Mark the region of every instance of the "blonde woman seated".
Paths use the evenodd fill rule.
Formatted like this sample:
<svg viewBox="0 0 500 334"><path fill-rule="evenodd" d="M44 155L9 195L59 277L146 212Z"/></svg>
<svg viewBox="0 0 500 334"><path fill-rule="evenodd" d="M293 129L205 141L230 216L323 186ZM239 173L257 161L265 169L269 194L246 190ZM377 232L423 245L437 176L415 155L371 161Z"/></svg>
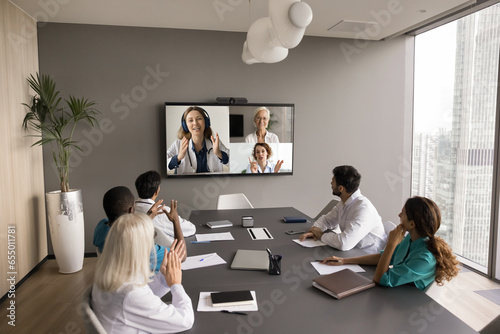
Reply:
<svg viewBox="0 0 500 334"><path fill-rule="evenodd" d="M194 322L194 314L191 301L181 284L182 273L180 260L186 252L184 241L174 241L169 252L165 254L159 271L155 276L150 267L150 252L155 249L153 244L154 229L151 219L145 214L141 213L135 214L124 214L116 220L112 226L107 237L103 252L98 260L92 292L92 307L94 311L107 333L176 333L190 329ZM172 304L167 305L160 298L170 291L172 295Z"/></svg>
<svg viewBox="0 0 500 334"><path fill-rule="evenodd" d="M249 164L246 173L278 173L283 163L283 160L278 160L275 164L267 159L272 156L272 151L269 145L265 143L257 143L254 147L252 154L255 161L252 161L249 157Z"/></svg>
<svg viewBox="0 0 500 334"><path fill-rule="evenodd" d="M245 141L247 143L279 143L279 139L277 135L266 130L269 124L270 116L270 111L265 107L260 107L254 110L254 123L256 128L257 128L256 132L250 134L246 136Z"/></svg>
<svg viewBox="0 0 500 334"><path fill-rule="evenodd" d="M323 262L332 265L354 264L371 265L377 265L373 280L380 285L392 287L410 283L423 290L435 280L438 285L442 285L444 280L450 280L458 274L458 262L445 241L435 235L440 226L441 216L438 206L430 199L416 196L407 200L400 214L400 224L390 232L385 250L378 254L369 255L353 258L342 258L333 256L323 260Z"/></svg>

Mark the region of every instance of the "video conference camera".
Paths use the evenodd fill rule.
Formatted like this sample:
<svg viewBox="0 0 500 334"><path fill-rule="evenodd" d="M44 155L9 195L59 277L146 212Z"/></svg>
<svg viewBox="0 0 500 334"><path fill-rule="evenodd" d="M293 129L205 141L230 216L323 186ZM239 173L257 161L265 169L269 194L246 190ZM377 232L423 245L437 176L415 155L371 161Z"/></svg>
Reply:
<svg viewBox="0 0 500 334"><path fill-rule="evenodd" d="M248 102L248 101L246 98L242 97L218 97L217 96L216 101L218 104L231 104L229 105L238 104L244 104Z"/></svg>

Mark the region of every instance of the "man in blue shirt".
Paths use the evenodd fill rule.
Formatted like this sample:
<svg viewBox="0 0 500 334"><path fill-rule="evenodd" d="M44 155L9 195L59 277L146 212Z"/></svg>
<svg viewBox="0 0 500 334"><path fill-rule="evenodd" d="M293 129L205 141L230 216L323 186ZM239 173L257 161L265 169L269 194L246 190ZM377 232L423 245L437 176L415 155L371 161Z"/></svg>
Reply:
<svg viewBox="0 0 500 334"><path fill-rule="evenodd" d="M116 219L122 215L134 212L134 197L131 191L127 187L121 186L113 188L106 192L103 198L103 207L108 219L102 219L97 225L94 231L93 243L98 249L99 254L103 251L106 237L112 225ZM180 220L176 210L177 206L175 201L172 201L171 210L167 214L166 210L160 210L163 208L162 199L153 204L147 213L152 219L160 212L167 215L170 221L172 221L174 226L174 235L176 239L180 241L184 239L182 231L180 227ZM155 244L156 256L152 253L150 261L152 266L155 264L155 271L158 271L162 262L165 252L165 247L161 246ZM180 261L184 261L186 257L185 251L184 256Z"/></svg>

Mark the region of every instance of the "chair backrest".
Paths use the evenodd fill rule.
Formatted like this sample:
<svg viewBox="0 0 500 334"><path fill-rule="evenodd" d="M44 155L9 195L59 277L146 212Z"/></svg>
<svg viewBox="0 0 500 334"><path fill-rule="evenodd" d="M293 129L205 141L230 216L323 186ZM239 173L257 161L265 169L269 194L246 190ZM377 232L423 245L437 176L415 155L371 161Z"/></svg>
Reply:
<svg viewBox="0 0 500 334"><path fill-rule="evenodd" d="M219 195L217 203L217 210L234 209L242 209L249 208L253 209L252 205L246 196L242 193L237 193L233 194L227 194Z"/></svg>
<svg viewBox="0 0 500 334"><path fill-rule="evenodd" d="M386 235L389 235L389 232L393 230L396 226L395 224L390 221L388 221L383 223L384 227L384 228Z"/></svg>
<svg viewBox="0 0 500 334"><path fill-rule="evenodd" d="M98 319L91 307L92 285L85 290L85 291L82 297L81 304L81 308L83 320L85 328L85 333L96 334L107 334L104 328Z"/></svg>
<svg viewBox="0 0 500 334"><path fill-rule="evenodd" d="M323 215L328 213L336 206L339 201L340 200L334 199L333 199L316 215L317 216L313 219L316 220L322 216Z"/></svg>

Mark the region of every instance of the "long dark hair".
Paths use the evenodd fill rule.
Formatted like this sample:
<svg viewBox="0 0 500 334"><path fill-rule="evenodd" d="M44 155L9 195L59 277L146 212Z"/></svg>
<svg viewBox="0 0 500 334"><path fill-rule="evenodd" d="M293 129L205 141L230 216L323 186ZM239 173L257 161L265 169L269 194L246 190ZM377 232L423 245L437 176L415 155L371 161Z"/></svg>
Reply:
<svg viewBox="0 0 500 334"><path fill-rule="evenodd" d="M441 224L441 214L439 208L434 201L424 197L416 196L407 200L404 206L408 220L413 220L417 231L423 236L428 237L427 246L429 250L434 256L436 260L436 269L435 280L438 285L442 285L444 280L449 281L458 274L459 269L458 265L459 263L449 246L442 238L435 236Z"/></svg>

